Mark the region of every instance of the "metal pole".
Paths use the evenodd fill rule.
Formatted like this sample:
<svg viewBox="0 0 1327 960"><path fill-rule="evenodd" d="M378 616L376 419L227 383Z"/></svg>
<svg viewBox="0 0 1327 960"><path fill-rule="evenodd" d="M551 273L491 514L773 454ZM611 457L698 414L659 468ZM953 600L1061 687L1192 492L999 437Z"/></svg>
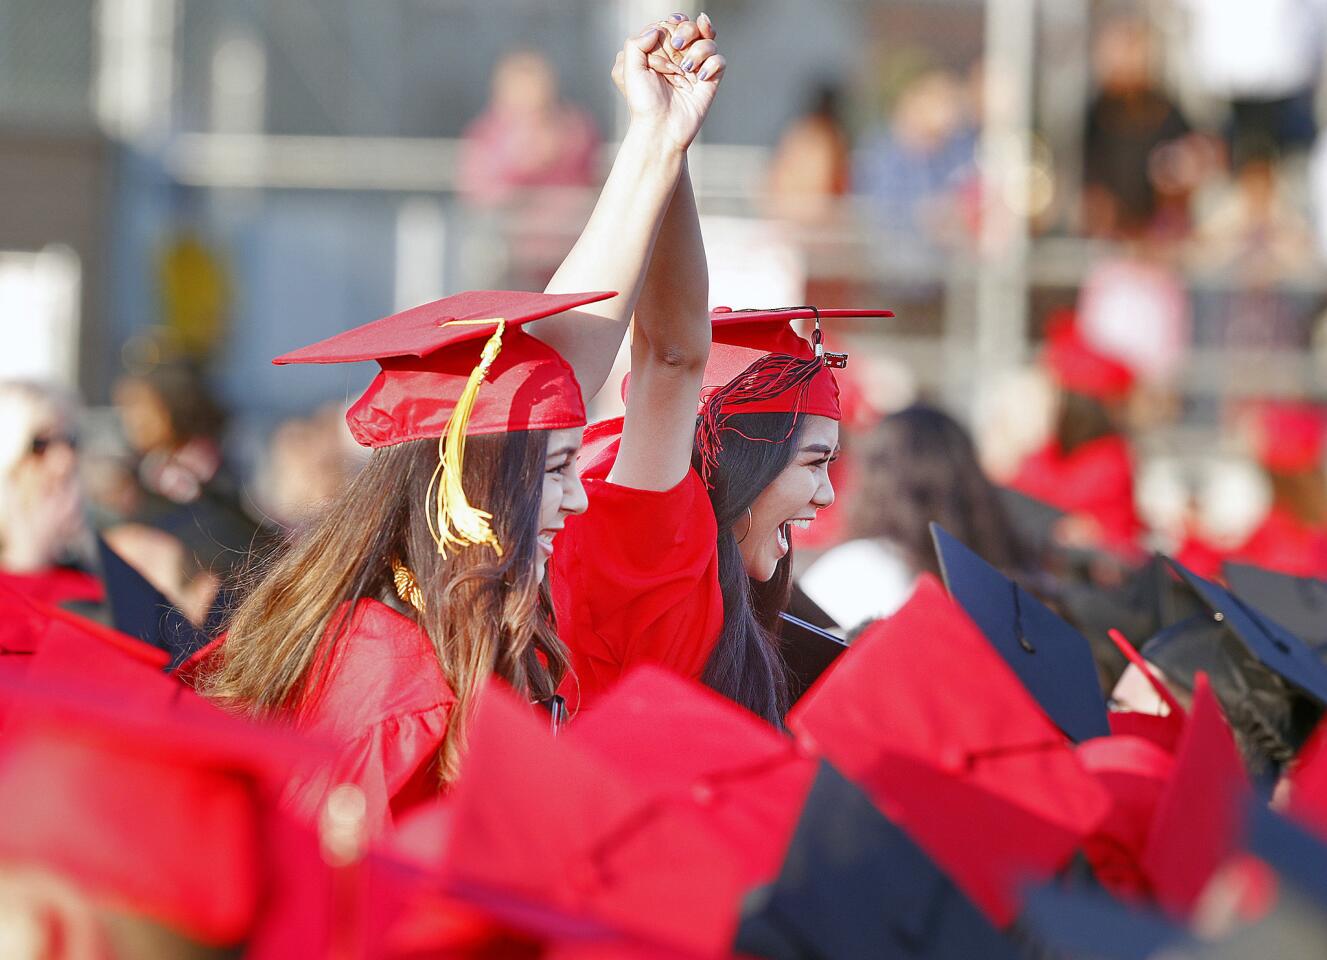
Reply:
<svg viewBox="0 0 1327 960"><path fill-rule="evenodd" d="M988 0L986 8L986 57L981 158L982 212L977 283L975 351L978 370L976 404L1002 373L1021 360L1026 350L1028 293L1027 280L1029 188L1036 12L1036 0Z"/></svg>

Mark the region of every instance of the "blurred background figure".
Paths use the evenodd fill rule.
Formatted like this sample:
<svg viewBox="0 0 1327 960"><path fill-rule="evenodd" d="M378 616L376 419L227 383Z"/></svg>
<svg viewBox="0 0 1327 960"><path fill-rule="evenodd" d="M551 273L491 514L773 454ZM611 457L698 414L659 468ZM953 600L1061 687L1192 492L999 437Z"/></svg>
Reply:
<svg viewBox="0 0 1327 960"><path fill-rule="evenodd" d="M494 68L490 101L482 113L465 128L457 178L459 192L471 203L483 206L501 204L513 200L520 192L542 187L587 187L595 182L598 135L593 121L586 111L561 100L555 68L540 54L527 50L505 55Z"/></svg>
<svg viewBox="0 0 1327 960"><path fill-rule="evenodd" d="M160 512L162 505L150 502L154 500L183 505L198 500L209 487L226 481L222 473L220 439L226 417L212 396L196 366L178 361L157 366L144 373L122 377L114 388L114 400L127 442L137 459L136 474L142 492L138 512Z"/></svg>
<svg viewBox="0 0 1327 960"><path fill-rule="evenodd" d="M79 565L87 562L90 546L79 485L75 403L69 396L51 386L30 382L0 382L0 584L45 603L98 602L103 596L98 580Z"/></svg>
<svg viewBox="0 0 1327 960"><path fill-rule="evenodd" d="M265 460L255 484L255 494L267 517L287 529L298 529L303 522L317 513L322 505L334 497L353 476L363 462L363 450L354 443L346 427L344 408L332 403L307 416L290 418L279 425L270 439Z"/></svg>
<svg viewBox="0 0 1327 960"><path fill-rule="evenodd" d="M902 258L929 249L949 248L964 231L961 201L974 182L978 132L973 108L964 85L955 74L942 68L924 71L901 90L886 123L867 133L858 147L854 170L854 184L880 226L891 236L908 241L906 246L893 252Z"/></svg>
<svg viewBox="0 0 1327 960"><path fill-rule="evenodd" d="M1187 232L1187 213L1182 204L1162 209L1162 195L1157 188L1157 175L1163 164L1179 165L1175 153L1191 130L1177 105L1158 87L1154 74L1155 51L1150 26L1141 16L1129 15L1106 21L1095 38L1092 58L1097 92L1087 108L1083 152L1082 225L1087 235L1108 238L1133 237L1156 230L1182 235Z"/></svg>
<svg viewBox="0 0 1327 960"><path fill-rule="evenodd" d="M1292 575L1327 578L1327 478L1324 474L1324 448L1327 444L1327 409L1309 402L1268 402L1246 419L1246 432L1271 489L1272 499L1267 515L1244 544L1234 551L1233 559Z"/></svg>
<svg viewBox="0 0 1327 960"><path fill-rule="evenodd" d="M1070 310L1057 315L1048 329L1042 361L1058 388L1052 438L1022 463L1008 484L1021 493L1062 510L1067 514L1055 534L1062 546L1110 552L1129 560L1137 560L1140 552L1139 539L1143 529L1134 501L1134 456L1130 442L1122 429L1122 417L1136 379L1130 367L1087 341Z"/></svg>
<svg viewBox="0 0 1327 960"><path fill-rule="evenodd" d="M769 212L774 217L804 224L824 223L838 216L840 201L849 191L851 185L852 145L844 118L844 97L841 89L831 84L822 84L815 89L806 109L789 124L775 146L767 176L766 192Z"/></svg>
<svg viewBox="0 0 1327 960"><path fill-rule="evenodd" d="M850 511L851 539L825 552L798 581L806 595L847 630L894 613L911 595L918 575L927 572L941 576L928 524L936 522L1011 577L1029 572L1031 559L1010 522L996 489L982 471L970 436L952 417L935 407L918 404L884 417L858 447L859 484L845 510Z"/></svg>

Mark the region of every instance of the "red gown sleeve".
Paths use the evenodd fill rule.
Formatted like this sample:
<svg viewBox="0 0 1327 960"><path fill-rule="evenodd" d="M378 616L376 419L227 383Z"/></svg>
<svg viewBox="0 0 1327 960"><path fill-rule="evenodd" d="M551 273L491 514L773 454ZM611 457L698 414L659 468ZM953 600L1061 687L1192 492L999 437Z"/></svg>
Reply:
<svg viewBox="0 0 1327 960"><path fill-rule="evenodd" d="M293 778L284 797L284 804L307 822L315 822L324 800L333 788L344 783L355 783L366 796L366 826L370 836L379 836L394 823L395 819L419 805L437 797L439 792L437 760L449 721L452 703L445 703L410 715L391 716L374 725L353 741L338 746L335 760L303 777Z"/></svg>
<svg viewBox="0 0 1327 960"><path fill-rule="evenodd" d="M717 525L704 484L693 470L679 483L668 491L643 491L617 485L602 479L585 479L589 508L585 514L569 518L556 543L551 569L551 586L560 635L570 649L575 676L563 688L571 706L585 706L630 667L651 662L698 680L721 629L723 616L718 577Z"/></svg>

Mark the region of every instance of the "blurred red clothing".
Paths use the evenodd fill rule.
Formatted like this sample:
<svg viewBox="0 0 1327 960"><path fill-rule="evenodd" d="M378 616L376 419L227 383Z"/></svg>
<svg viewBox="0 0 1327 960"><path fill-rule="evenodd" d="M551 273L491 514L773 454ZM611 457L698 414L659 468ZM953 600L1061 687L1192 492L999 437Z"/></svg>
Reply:
<svg viewBox="0 0 1327 960"><path fill-rule="evenodd" d="M1067 454L1055 440L1025 460L1010 486L1024 494L1077 516L1090 517L1100 530L1100 546L1130 558L1139 552L1138 539L1143 527L1135 508L1133 458L1127 441L1122 435L1115 434L1088 441Z"/></svg>
<svg viewBox="0 0 1327 960"><path fill-rule="evenodd" d="M104 598L104 590L100 580L91 574L74 568L56 566L34 573L16 573L0 570L0 585L34 601L53 606L71 602L100 603Z"/></svg>
<svg viewBox="0 0 1327 960"><path fill-rule="evenodd" d="M510 115L490 109L475 119L464 131L458 175L458 187L468 200L485 205L501 204L520 190L543 187L581 187L593 184L599 137L593 121L587 113L576 107L562 105L555 108L553 117Z"/></svg>
<svg viewBox="0 0 1327 960"><path fill-rule="evenodd" d="M1308 524L1284 507L1274 505L1264 520L1244 544L1233 553L1231 559L1289 575L1314 577L1327 579L1327 528Z"/></svg>

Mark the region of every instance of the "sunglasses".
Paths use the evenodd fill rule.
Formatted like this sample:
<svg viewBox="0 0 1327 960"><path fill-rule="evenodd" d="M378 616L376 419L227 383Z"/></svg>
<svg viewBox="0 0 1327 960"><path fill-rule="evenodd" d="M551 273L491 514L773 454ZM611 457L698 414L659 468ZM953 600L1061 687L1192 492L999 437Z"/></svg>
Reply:
<svg viewBox="0 0 1327 960"><path fill-rule="evenodd" d="M30 452L33 456L41 457L53 446L57 444L63 444L72 450L76 450L78 445L77 438L71 435L45 434L39 434L33 438L30 447Z"/></svg>

